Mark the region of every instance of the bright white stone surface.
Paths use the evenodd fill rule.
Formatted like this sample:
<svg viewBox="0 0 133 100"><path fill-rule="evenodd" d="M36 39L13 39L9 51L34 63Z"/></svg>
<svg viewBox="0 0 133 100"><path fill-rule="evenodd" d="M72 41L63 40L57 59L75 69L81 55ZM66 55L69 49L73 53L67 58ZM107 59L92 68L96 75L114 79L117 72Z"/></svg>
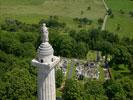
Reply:
<svg viewBox="0 0 133 100"><path fill-rule="evenodd" d="M37 80L38 86L38 100L56 100L56 96L55 81L55 69L56 63L57 65L60 60L60 57L57 57L53 55L54 51L52 47L49 43L48 40L49 40L48 36L48 32L47 28L44 23L42 29L43 34L42 37L42 42L39 47L37 51L37 58L32 60L32 65L37 66L38 68L38 76Z"/></svg>

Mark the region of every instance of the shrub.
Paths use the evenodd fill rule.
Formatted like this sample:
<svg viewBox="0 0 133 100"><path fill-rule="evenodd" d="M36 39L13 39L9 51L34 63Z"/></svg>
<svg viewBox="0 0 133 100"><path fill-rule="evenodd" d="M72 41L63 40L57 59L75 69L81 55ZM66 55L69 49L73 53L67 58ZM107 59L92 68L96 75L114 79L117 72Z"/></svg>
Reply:
<svg viewBox="0 0 133 100"><path fill-rule="evenodd" d="M98 19L98 23L100 26L103 22L103 19L101 18Z"/></svg>
<svg viewBox="0 0 133 100"><path fill-rule="evenodd" d="M133 11L129 11L129 14L132 18L133 16Z"/></svg>
<svg viewBox="0 0 133 100"><path fill-rule="evenodd" d="M122 14L126 13L121 9L120 8L120 13Z"/></svg>
<svg viewBox="0 0 133 100"><path fill-rule="evenodd" d="M108 9L107 12L108 15L111 15L112 14L112 10L110 9Z"/></svg>
<svg viewBox="0 0 133 100"><path fill-rule="evenodd" d="M91 7L89 6L88 5L87 10L91 10Z"/></svg>

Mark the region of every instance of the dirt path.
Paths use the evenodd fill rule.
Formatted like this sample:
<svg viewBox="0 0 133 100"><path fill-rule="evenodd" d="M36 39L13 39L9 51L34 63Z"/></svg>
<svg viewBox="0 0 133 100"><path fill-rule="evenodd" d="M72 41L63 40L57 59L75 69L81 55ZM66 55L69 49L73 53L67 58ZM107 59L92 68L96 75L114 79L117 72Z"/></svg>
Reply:
<svg viewBox="0 0 133 100"><path fill-rule="evenodd" d="M106 23L108 18L108 14L106 12L103 23L101 30L103 30L101 31L105 30L106 26ZM106 0L102 0L105 8L107 12L109 9L105 1Z"/></svg>

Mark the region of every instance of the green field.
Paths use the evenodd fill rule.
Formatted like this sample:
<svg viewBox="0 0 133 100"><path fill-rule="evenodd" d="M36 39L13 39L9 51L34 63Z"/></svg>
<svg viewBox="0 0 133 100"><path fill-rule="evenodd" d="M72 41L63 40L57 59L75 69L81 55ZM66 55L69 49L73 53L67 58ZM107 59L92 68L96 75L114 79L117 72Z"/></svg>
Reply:
<svg viewBox="0 0 133 100"><path fill-rule="evenodd" d="M133 38L133 16L132 18L129 14L129 11L133 11L133 1L129 0L106 0L107 4L109 7L110 8L111 8L114 15L114 18L110 18L109 16L109 20L108 18L106 29L112 32L117 33L119 36L124 37L128 37L126 36ZM117 27L119 23L120 29L121 30L117 30ZM120 11L121 9L124 13L125 14L121 14Z"/></svg>
<svg viewBox="0 0 133 100"><path fill-rule="evenodd" d="M73 18L78 17L82 17L80 18L86 17L89 19L93 20L95 22L89 27L93 28L97 26L97 19L99 18L103 18L105 13L105 9L103 4L102 1L103 0L0 0L0 12L1 16L0 18L0 22L4 20L7 16L8 17L21 20L22 21L28 23L37 23L40 19L44 18L48 18L48 16L54 16L54 15L58 16L60 20L67 23L67 25L68 25L75 28L75 23L73 22ZM86 9L89 7L91 7L91 9L89 10ZM83 12L82 14L80 13Z"/></svg>

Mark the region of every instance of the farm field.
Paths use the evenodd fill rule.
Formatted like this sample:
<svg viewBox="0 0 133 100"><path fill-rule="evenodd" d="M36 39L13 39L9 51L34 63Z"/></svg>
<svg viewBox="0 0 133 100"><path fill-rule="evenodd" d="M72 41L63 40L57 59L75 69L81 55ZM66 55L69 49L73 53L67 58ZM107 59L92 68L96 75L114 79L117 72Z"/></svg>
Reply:
<svg viewBox="0 0 133 100"><path fill-rule="evenodd" d="M1 17L0 18L0 22L4 20L5 18L9 17L11 18L18 19L21 21L28 23L39 23L37 22L41 20L39 19L47 18L50 16L58 16L60 21L66 22L68 26L70 26L73 28L78 28L76 27L75 27L75 23L73 22L73 18L79 17L82 18L86 17L87 18L93 20L93 22L91 26L88 27L93 28L97 27L97 22L98 18L103 18L105 13L105 9L102 0L20 0L0 0L0 5L1 3L0 10ZM90 10L87 10L88 7L90 7Z"/></svg>
<svg viewBox="0 0 133 100"><path fill-rule="evenodd" d="M131 0L106 0L108 7L112 9L112 12L114 16L115 17L111 18L109 17L106 26L107 24L106 29L106 30L110 30L108 31L113 32L117 34L121 37L128 37L133 38L133 16L132 18L129 14L130 11L133 11L133 1ZM121 27L118 29L116 28Z"/></svg>

